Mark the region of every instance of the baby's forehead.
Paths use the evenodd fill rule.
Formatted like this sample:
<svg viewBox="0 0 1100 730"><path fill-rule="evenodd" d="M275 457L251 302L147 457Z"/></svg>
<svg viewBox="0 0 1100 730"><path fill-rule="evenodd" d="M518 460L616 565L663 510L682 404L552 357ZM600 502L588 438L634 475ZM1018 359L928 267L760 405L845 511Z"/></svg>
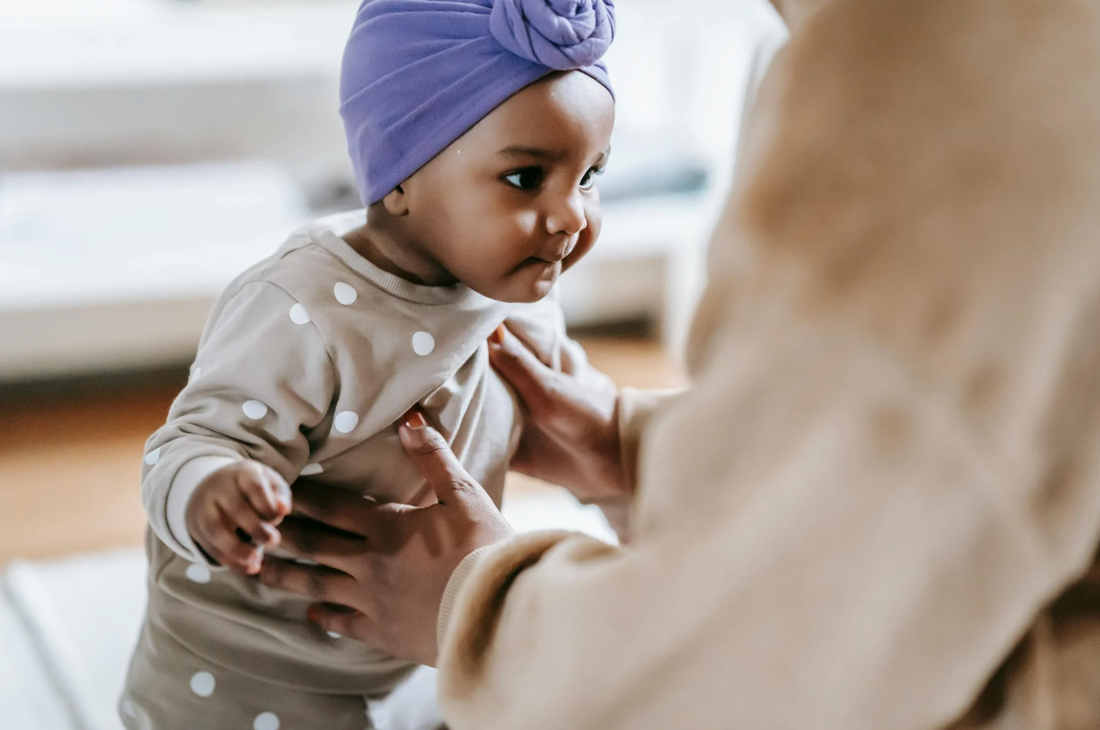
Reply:
<svg viewBox="0 0 1100 730"><path fill-rule="evenodd" d="M531 85L504 102L486 117L471 131L478 142L494 148L493 153L508 156L544 157L549 163L579 154L586 155L593 151L604 152L608 146L614 122L615 101L604 87L581 73L557 76Z"/></svg>

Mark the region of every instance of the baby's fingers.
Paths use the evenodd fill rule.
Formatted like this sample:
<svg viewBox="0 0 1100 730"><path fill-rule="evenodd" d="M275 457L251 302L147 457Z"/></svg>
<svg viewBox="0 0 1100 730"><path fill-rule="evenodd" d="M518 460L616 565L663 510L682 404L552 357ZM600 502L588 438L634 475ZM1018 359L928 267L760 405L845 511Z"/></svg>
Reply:
<svg viewBox="0 0 1100 730"><path fill-rule="evenodd" d="M209 514L200 520L198 526L200 535L196 536L204 550L218 563L235 571L250 574L259 573L262 561L262 553L259 548L241 539L236 532L239 527L232 518L219 508L214 514Z"/></svg>
<svg viewBox="0 0 1100 730"><path fill-rule="evenodd" d="M291 490L283 478L271 468L257 463L252 463L247 471L242 472L237 481L241 492L253 509L263 520L277 524L290 513L291 497Z"/></svg>
<svg viewBox="0 0 1100 730"><path fill-rule="evenodd" d="M263 520L243 494L233 494L220 503L220 507L231 523L236 525L242 540L250 541L257 546L272 549L278 546L281 539L280 532L270 523Z"/></svg>

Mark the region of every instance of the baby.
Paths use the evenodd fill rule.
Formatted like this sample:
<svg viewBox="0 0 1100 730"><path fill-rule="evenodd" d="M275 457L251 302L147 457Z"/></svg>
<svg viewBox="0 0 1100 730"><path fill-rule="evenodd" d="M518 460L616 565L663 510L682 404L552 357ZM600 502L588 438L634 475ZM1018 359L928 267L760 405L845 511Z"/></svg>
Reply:
<svg viewBox="0 0 1100 730"><path fill-rule="evenodd" d="M142 492L148 515L149 605L119 709L128 730L368 729L365 700L386 695L414 668L369 646L326 633L306 621L307 601L263 586L255 579L265 552L278 554L280 521L292 511L290 484L304 477L381 501L423 505L433 498L400 446L395 424L414 406L440 429L465 467L499 503L521 418L514 396L489 367L486 339L507 319L549 365L577 373L587 367L582 350L567 339L552 289L560 274L592 248L600 228L599 198L593 182L607 161L615 108L610 83L600 60L615 34L613 0L366 0L361 6L345 53L341 110L365 210L318 220L296 232L270 257L240 275L219 298L204 332L188 383L145 450Z"/></svg>

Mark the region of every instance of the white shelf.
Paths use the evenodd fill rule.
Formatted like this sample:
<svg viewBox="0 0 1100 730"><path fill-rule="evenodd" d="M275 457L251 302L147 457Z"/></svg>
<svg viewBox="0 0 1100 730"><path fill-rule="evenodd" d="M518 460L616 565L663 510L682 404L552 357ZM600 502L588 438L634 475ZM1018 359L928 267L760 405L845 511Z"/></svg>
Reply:
<svg viewBox="0 0 1100 730"><path fill-rule="evenodd" d="M231 6L212 6L168 0L37 0L0 0L0 91L75 87L214 83L314 76L337 77L342 53L358 4L349 0L312 0L308 3Z"/></svg>

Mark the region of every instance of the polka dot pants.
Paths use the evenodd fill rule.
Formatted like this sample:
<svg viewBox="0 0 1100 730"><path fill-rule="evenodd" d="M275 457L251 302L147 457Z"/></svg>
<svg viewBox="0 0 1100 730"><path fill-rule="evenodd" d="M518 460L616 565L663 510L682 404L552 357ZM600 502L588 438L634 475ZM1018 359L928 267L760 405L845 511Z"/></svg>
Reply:
<svg viewBox="0 0 1100 730"><path fill-rule="evenodd" d="M265 683L243 674L212 665L191 653L168 636L145 625L131 663L125 689L119 703L119 713L125 730L317 730L372 730L373 726L367 714L365 700L361 696L316 694Z"/></svg>

